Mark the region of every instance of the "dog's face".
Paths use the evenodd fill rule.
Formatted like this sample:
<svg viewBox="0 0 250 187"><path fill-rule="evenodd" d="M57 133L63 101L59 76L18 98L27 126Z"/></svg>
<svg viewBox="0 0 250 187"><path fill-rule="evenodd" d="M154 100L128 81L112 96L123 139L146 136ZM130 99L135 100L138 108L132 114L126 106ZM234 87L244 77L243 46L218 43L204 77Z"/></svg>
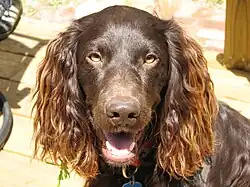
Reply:
<svg viewBox="0 0 250 187"><path fill-rule="evenodd" d="M158 168L169 172L173 176L190 176L200 168L206 156L213 152L213 126L217 111L217 104L212 85L207 68L207 64L200 47L194 40L187 36L180 26L173 20L162 20L138 9L124 6L114 6L97 13L76 20L63 32L58 35L48 46L45 57L38 69L35 106L36 112L34 123L36 145L35 154L39 153L38 145L43 144L42 159L52 155L55 161L59 159L65 163L71 164L74 169L84 177L93 177L97 175L99 167L98 161L102 159L114 166L121 166L130 164L143 152L145 139L152 138L155 142L155 160Z"/></svg>
<svg viewBox="0 0 250 187"><path fill-rule="evenodd" d="M160 94L167 81L169 64L166 41L163 40L164 34L156 31L156 25L159 20L147 13L142 11L138 13L133 10L124 8L122 13L120 9L113 8L104 10L95 15L94 20L94 24L85 33L78 44L77 59L79 67L78 72L78 78L81 86L86 96L86 102L90 105L94 123L99 134L98 136L102 154L107 162L118 165L123 164L129 164L138 153L139 146L139 142L144 133L145 127L150 123L157 105L161 99Z"/></svg>

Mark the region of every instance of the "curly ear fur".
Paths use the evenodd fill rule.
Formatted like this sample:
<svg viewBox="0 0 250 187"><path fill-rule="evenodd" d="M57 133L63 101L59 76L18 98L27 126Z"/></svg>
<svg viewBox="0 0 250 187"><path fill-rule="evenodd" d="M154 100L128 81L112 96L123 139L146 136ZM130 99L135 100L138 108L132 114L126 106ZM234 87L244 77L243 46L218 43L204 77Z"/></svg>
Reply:
<svg viewBox="0 0 250 187"><path fill-rule="evenodd" d="M94 147L95 143L93 139L93 132L89 110L85 102L85 96L83 92L79 87L77 76L77 69L76 52L79 38L83 32L82 29L84 23L79 23L76 21L64 32L59 34L57 38L50 42L47 49L45 57L38 69L36 90L35 95L36 101L34 106L35 112L34 128L35 134L35 156L41 155L42 159L52 158L56 163L60 160L64 163L69 164L81 175L85 177L92 177L96 175L98 167L96 151ZM42 153L39 152L39 145L42 145Z"/></svg>
<svg viewBox="0 0 250 187"><path fill-rule="evenodd" d="M213 151L214 139L213 135L214 123L217 112L217 102L214 94L213 85L210 78L207 67L207 63L204 57L200 47L195 41L187 36L174 20L165 21L165 35L169 50L170 78L164 100L163 108L160 127L160 137L157 158L158 164L163 170L168 171L171 176L177 177L182 177L186 178L193 175L201 166L204 161L205 157L210 155Z"/></svg>

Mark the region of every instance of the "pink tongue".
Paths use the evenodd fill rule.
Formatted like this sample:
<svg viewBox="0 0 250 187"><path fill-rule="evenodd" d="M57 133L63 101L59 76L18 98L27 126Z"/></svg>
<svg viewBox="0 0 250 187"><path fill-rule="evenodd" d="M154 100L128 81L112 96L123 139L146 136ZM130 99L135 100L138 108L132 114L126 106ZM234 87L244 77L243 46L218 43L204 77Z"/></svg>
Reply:
<svg viewBox="0 0 250 187"><path fill-rule="evenodd" d="M106 138L106 139L110 145L114 148L118 150L126 150L133 151L129 149L131 149L133 144L134 144L133 140L133 136L131 134L122 132L120 133L107 133L105 134Z"/></svg>
<svg viewBox="0 0 250 187"><path fill-rule="evenodd" d="M105 134L106 138L106 149L103 149L103 153L106 157L108 159L117 162L124 162L128 160L130 160L135 157L135 154L131 152L134 148L136 143L133 140L133 135L128 133L123 133L107 133Z"/></svg>

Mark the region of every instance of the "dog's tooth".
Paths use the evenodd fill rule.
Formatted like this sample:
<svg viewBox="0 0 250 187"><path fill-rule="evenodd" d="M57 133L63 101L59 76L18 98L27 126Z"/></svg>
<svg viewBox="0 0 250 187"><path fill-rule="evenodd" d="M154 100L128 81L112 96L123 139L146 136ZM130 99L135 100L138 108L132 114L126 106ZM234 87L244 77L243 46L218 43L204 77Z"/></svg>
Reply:
<svg viewBox="0 0 250 187"><path fill-rule="evenodd" d="M106 146L109 151L112 151L112 146L107 140L106 142Z"/></svg>
<svg viewBox="0 0 250 187"><path fill-rule="evenodd" d="M127 150L119 150L117 153L116 151L117 155L117 156L126 155L128 155L130 152Z"/></svg>
<svg viewBox="0 0 250 187"><path fill-rule="evenodd" d="M134 149L135 145L135 142L133 142L130 146L129 150L130 152Z"/></svg>
<svg viewBox="0 0 250 187"><path fill-rule="evenodd" d="M131 152L131 151L127 149L121 150L119 150L115 148L107 141L106 142L106 146L108 150L109 151L113 154L117 156L125 155L129 155ZM131 145L131 149L135 146L133 145L135 144Z"/></svg>

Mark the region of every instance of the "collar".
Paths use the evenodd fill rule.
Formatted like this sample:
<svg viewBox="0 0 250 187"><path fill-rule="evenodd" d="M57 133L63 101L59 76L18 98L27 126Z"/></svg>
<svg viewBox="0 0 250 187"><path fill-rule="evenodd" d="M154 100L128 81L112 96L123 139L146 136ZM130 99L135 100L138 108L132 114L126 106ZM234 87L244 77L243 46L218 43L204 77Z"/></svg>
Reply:
<svg viewBox="0 0 250 187"><path fill-rule="evenodd" d="M150 165L154 163L154 154L151 154L154 152L155 148L155 142L152 140L148 140L143 144L140 154L139 152L139 156L131 163L131 166L138 167L142 165L146 165L144 166Z"/></svg>

